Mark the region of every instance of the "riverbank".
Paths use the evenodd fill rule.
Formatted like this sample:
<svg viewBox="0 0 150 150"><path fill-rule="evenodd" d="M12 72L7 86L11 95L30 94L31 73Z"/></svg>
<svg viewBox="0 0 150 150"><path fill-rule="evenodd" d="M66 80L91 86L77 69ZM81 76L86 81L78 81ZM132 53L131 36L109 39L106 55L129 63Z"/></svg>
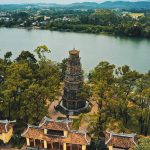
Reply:
<svg viewBox="0 0 150 150"><path fill-rule="evenodd" d="M98 35L100 34L113 36L126 37L143 38L145 38L150 39L150 32L146 33L141 30L143 30L141 26L139 28L137 25L131 26L131 27L127 29L127 27L123 25L124 26L117 25L119 26L102 26L98 25L82 24L75 24L62 23L60 22L59 24L53 23L51 23L45 26L37 26L21 27L17 25L12 26L8 27L4 26L0 26L0 28L6 27L7 28L16 28L20 29L21 28L30 30L33 29L37 29L46 30L55 31L66 32L83 33L94 34Z"/></svg>
<svg viewBox="0 0 150 150"><path fill-rule="evenodd" d="M149 49L150 45L150 40L145 38L137 38L123 37L100 34L77 33L71 32L62 32L46 30L35 29L31 29L27 30L22 28L0 28L0 50L1 48L0 55L2 56L8 51L12 51L13 54L11 59L15 59L18 54L23 50L27 50L33 52L35 48L39 45L44 44L48 46L51 50L51 54L48 54L48 57L57 62L61 62L63 58L67 57L67 52L74 47L81 51L81 55L82 59L81 59L85 73L89 72L92 69L101 61L105 60L118 66L127 65L131 66L131 68L143 73L147 72L150 68L149 69L150 64L149 59L150 53Z"/></svg>

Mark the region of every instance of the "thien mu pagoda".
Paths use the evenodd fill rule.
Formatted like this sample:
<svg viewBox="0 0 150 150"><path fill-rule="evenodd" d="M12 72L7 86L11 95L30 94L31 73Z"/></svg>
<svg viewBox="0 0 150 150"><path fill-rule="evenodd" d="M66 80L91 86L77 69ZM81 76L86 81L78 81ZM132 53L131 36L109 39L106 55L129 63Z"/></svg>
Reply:
<svg viewBox="0 0 150 150"><path fill-rule="evenodd" d="M79 54L79 51L74 49L70 51L69 50L69 55L70 55L68 59L67 66L64 83L64 93L62 97L62 99L60 105L61 108L66 114L71 115L78 114L84 111L89 107L89 102L84 99L83 99L78 95L80 95L84 80L83 77L83 72L81 66Z"/></svg>
<svg viewBox="0 0 150 150"><path fill-rule="evenodd" d="M77 131L73 130L71 130L72 122L72 121L67 119L63 120L54 120L47 117L44 117L40 123L39 126L28 125L28 127L22 135L22 137L25 137L26 139L27 146L27 150L88 150L91 140L89 136L84 132Z"/></svg>

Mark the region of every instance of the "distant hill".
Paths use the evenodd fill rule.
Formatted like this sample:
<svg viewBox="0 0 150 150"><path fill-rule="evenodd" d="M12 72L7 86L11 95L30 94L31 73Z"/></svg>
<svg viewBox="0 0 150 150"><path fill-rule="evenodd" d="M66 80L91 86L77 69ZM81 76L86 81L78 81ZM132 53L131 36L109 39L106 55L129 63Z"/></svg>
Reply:
<svg viewBox="0 0 150 150"><path fill-rule="evenodd" d="M82 9L92 9L101 8L114 9L118 9L116 8L123 9L150 9L150 2L146 1L136 2L128 2L118 1L114 2L108 1L107 2L99 3L88 2L80 3L75 3L65 6L68 7L79 9L79 8Z"/></svg>
<svg viewBox="0 0 150 150"><path fill-rule="evenodd" d="M116 2L106 1L107 2L99 3L91 2L75 3L63 5L64 4L57 4L53 3L47 4L42 3L36 4L12 4L4 5L0 5L0 9L16 9L16 8L20 9L29 7L36 8L56 8L73 9L96 9L100 8L113 9L125 9L129 10L132 9L136 9L140 10L138 9L150 10L150 2L148 1L131 2L117 1Z"/></svg>
<svg viewBox="0 0 150 150"><path fill-rule="evenodd" d="M150 9L150 2L146 1L134 2L126 2L120 1L112 2L109 1L99 4L99 7L104 8L112 8L115 9L113 8L128 9Z"/></svg>

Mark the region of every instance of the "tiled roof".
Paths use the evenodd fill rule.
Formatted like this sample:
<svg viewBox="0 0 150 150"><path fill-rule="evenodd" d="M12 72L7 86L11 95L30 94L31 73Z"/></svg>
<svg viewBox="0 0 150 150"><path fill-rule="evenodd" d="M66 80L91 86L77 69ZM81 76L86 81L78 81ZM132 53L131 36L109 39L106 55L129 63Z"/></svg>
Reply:
<svg viewBox="0 0 150 150"><path fill-rule="evenodd" d="M91 141L90 137L86 134L87 133L77 131L67 130L68 131L68 135L67 137L59 136L48 135L44 134L44 132L43 128L45 123L41 126L40 125L38 126L34 126L28 125L28 129L21 135L24 137L33 139L46 140L48 142L56 142L69 143L83 145L81 144L88 145L89 145ZM59 122L52 121L56 123L56 124L59 123L59 124L63 123L63 121ZM55 128L49 128L55 130L57 129Z"/></svg>
<svg viewBox="0 0 150 150"><path fill-rule="evenodd" d="M6 132L5 125L6 124L1 124L0 122L0 134L4 132Z"/></svg>
<svg viewBox="0 0 150 150"><path fill-rule="evenodd" d="M45 135L43 130L41 128L37 128L33 127L30 126L22 135L24 137L33 139L46 140L48 142L56 142L69 143L83 145L81 144L88 145L90 144L90 137L83 133L71 131L68 132L68 136L67 137L55 136L49 135Z"/></svg>
<svg viewBox="0 0 150 150"><path fill-rule="evenodd" d="M134 147L137 145L134 138L135 136L135 134L127 134L119 133L119 134L112 132L107 132L105 136L105 143L107 146L111 146L119 148L126 148L124 149Z"/></svg>
<svg viewBox="0 0 150 150"><path fill-rule="evenodd" d="M39 125L41 129L49 129L61 131L66 131L70 130L70 127L72 123L72 121L66 120L56 120L50 119L46 117L44 117Z"/></svg>
<svg viewBox="0 0 150 150"><path fill-rule="evenodd" d="M44 136L43 132L44 134L43 130L38 127L36 127L28 125L28 126L27 130L21 135L24 137L38 139L42 140L43 138L44 140Z"/></svg>
<svg viewBox="0 0 150 150"><path fill-rule="evenodd" d="M91 141L91 138L85 133L83 133L71 131L70 133L69 131L68 138L65 138L67 139L63 142L67 143L79 144L83 145L81 144L89 145Z"/></svg>
<svg viewBox="0 0 150 150"><path fill-rule="evenodd" d="M13 125L12 123L16 122L15 121L1 120L0 121L0 134L3 133L7 133L9 130Z"/></svg>

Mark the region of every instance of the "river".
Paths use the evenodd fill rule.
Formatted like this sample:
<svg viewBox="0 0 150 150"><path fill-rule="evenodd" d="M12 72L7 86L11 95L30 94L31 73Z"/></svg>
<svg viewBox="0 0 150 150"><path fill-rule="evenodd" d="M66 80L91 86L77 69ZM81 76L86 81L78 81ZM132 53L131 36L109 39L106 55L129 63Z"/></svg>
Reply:
<svg viewBox="0 0 150 150"><path fill-rule="evenodd" d="M35 29L30 30L13 28L0 28L0 58L8 51L12 51L13 55L13 59L17 57L19 53L23 50L28 50L33 52L36 47L43 44L47 45L51 49L51 53L46 56L54 61L60 62L63 58L68 57L68 51L74 48L80 50L81 61L82 63L83 69L87 72L94 68L100 61L109 61L117 66L128 65L133 69L135 69L140 72L147 72L150 68L150 39L136 38L115 37L115 36L89 34L83 33L61 32L45 30L33 30Z"/></svg>

